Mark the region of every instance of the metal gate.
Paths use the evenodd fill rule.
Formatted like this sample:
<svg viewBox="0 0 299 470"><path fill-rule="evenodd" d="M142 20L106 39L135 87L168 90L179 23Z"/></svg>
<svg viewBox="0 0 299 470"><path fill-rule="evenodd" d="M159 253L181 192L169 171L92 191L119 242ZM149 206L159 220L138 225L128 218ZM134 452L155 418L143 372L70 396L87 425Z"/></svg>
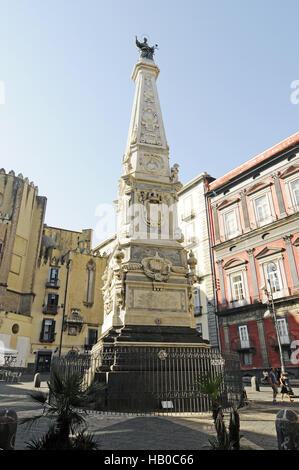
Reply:
<svg viewBox="0 0 299 470"><path fill-rule="evenodd" d="M205 349L198 347L130 347L123 346L119 347L105 347L97 356L89 355L78 355L71 358L66 357L52 358L52 370L56 369L64 376L74 373L80 373L85 388L94 381L99 381L106 384L106 388L103 394L100 409L106 411L144 413L174 413L207 412L211 410L211 401L209 397L199 392L198 381L208 374L212 379L222 374L223 378L220 388L220 402L224 408L230 408L234 405L238 405L241 399L243 387L239 360L239 356L235 354L221 355L218 350Z"/></svg>

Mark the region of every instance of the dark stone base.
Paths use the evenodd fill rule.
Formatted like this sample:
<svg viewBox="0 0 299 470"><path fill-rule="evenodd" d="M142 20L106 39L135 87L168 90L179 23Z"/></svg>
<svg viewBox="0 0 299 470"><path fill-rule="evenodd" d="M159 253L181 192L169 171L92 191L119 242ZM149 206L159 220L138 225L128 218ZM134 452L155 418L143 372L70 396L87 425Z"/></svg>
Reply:
<svg viewBox="0 0 299 470"><path fill-rule="evenodd" d="M122 343L126 342L139 343L179 343L183 346L191 343L194 344L209 344L209 340L204 340L200 334L194 329L189 327L169 326L150 326L128 325L120 329L112 328L101 337L100 337L99 341L105 343Z"/></svg>
<svg viewBox="0 0 299 470"><path fill-rule="evenodd" d="M205 353L208 341L204 341L195 329L184 327L140 326L128 325L118 330L113 328L100 338L96 346L98 352L99 364L96 369L95 380L106 383L105 401L104 409L112 411L135 412L163 411L162 402L171 402L173 406L170 411L195 411L194 398L188 395L193 388L194 381L198 375L201 362L208 358L199 359L199 355Z"/></svg>
<svg viewBox="0 0 299 470"><path fill-rule="evenodd" d="M101 403L101 409L114 412L135 412L139 413L154 412L173 411L180 412L209 411L209 404L207 400L198 400L192 391L192 384L189 376L182 371L176 371L175 374L180 376L180 381L176 385L174 389L171 390L170 381L166 387L167 380L174 381L169 374L166 380L165 373L157 370L154 374L131 371L118 371L116 372L100 373L95 375L95 380L106 384L107 387Z"/></svg>
<svg viewBox="0 0 299 470"><path fill-rule="evenodd" d="M104 410L124 412L142 411L142 412L158 410L160 408L161 404L159 400L151 391L146 388L143 375L138 372L131 371L129 372L112 372L104 374L106 378L103 380L102 374L96 374L95 380L106 383L107 387L104 400L103 407Z"/></svg>
<svg viewBox="0 0 299 470"><path fill-rule="evenodd" d="M196 330L188 327L145 326L129 325L120 329L112 328L101 337L96 346L102 356L101 366L97 369L102 372L118 371L142 370L146 367L149 367L146 362L151 361L151 369L153 369L156 358L159 351L165 348L185 348L191 344L194 348L209 345L208 341L203 339Z"/></svg>

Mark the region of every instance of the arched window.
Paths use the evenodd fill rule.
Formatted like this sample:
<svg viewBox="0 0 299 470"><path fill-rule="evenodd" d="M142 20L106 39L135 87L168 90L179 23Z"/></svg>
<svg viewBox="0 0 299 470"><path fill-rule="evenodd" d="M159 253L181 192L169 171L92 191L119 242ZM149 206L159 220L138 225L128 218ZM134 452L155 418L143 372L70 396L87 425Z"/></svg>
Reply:
<svg viewBox="0 0 299 470"><path fill-rule="evenodd" d="M94 294L95 274L96 268L93 260L91 260L87 263L86 270L87 271L86 284L85 299L84 303L86 306L90 306L93 304L94 300Z"/></svg>

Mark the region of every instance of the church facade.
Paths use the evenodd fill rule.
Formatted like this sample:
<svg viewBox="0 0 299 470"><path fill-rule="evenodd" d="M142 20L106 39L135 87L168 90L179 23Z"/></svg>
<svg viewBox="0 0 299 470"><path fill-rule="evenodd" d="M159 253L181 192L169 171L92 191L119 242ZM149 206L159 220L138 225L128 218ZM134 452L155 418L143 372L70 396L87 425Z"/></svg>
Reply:
<svg viewBox="0 0 299 470"><path fill-rule="evenodd" d="M38 188L21 175L16 176L13 171L7 173L1 169L0 174L0 337L1 365L10 363L15 367L33 372L38 371L48 371L54 354L82 353L90 350L97 341L99 328L103 319L102 277L106 264L106 258L92 252L92 230L77 232L46 226L44 222L46 206L46 198L38 195Z"/></svg>

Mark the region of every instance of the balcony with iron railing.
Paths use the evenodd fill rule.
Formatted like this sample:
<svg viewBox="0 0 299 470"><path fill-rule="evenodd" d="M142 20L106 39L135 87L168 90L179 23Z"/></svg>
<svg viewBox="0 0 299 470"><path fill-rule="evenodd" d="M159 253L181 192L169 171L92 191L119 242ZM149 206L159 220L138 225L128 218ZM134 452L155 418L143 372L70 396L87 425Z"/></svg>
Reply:
<svg viewBox="0 0 299 470"><path fill-rule="evenodd" d="M290 349L290 346L292 341L289 335L279 335L280 343L282 348L286 349ZM273 350L278 351L279 349L277 338L278 337L270 336L269 338L269 342L270 346Z"/></svg>
<svg viewBox="0 0 299 470"><path fill-rule="evenodd" d="M289 335L285 334L287 335L280 335L280 341L282 346L284 345L289 346L291 341L290 342L290 338Z"/></svg>
<svg viewBox="0 0 299 470"><path fill-rule="evenodd" d="M58 279L47 279L46 284L46 288L56 289L60 288L60 280Z"/></svg>
<svg viewBox="0 0 299 470"><path fill-rule="evenodd" d="M186 222L191 220L196 217L195 211L191 209L191 210L184 212L181 216L181 220Z"/></svg>
<svg viewBox="0 0 299 470"><path fill-rule="evenodd" d="M198 240L199 239L195 236L187 236L185 240L185 244L186 246L191 245L197 244Z"/></svg>
<svg viewBox="0 0 299 470"><path fill-rule="evenodd" d="M58 305L54 305L48 304L43 307L43 313L45 314L56 315L58 312Z"/></svg>
<svg viewBox="0 0 299 470"><path fill-rule="evenodd" d="M237 339L233 342L232 347L232 348L234 351L239 353L244 352L254 352L256 349L253 341L249 338L247 340L245 339Z"/></svg>
<svg viewBox="0 0 299 470"><path fill-rule="evenodd" d="M242 298L238 299L233 299L229 301L228 306L228 307L232 309L235 308L242 307L247 305L250 304L250 299L246 298Z"/></svg>

